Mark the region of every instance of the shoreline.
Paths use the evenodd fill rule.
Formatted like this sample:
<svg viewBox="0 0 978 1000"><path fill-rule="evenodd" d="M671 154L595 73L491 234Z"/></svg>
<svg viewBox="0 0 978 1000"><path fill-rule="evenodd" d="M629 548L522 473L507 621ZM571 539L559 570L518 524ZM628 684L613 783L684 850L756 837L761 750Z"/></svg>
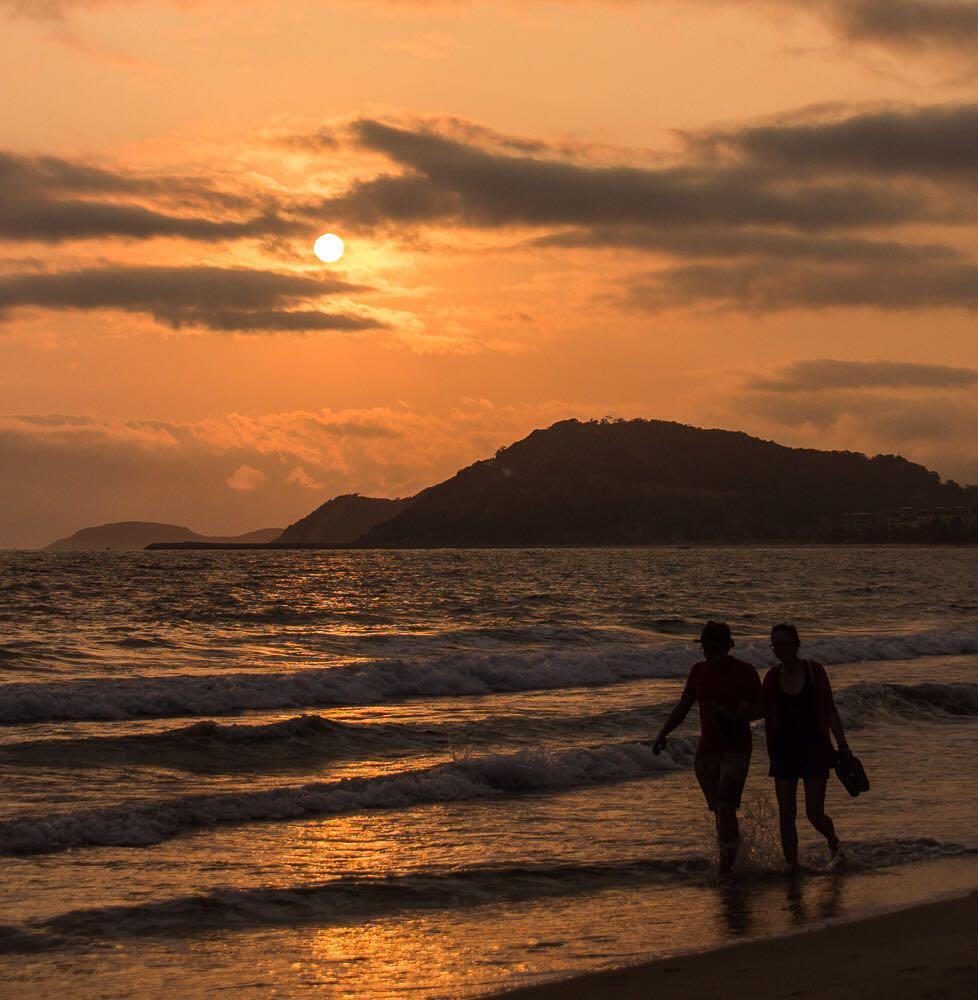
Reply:
<svg viewBox="0 0 978 1000"><path fill-rule="evenodd" d="M978 542L964 541L865 541L768 539L764 540L736 541L728 540L683 542L601 543L536 543L520 544L510 543L488 544L484 543L377 545L352 542L285 542L251 543L153 542L141 550L108 550L113 551L189 551L212 550L250 551L261 550L336 550L359 551L421 551L536 550L631 549L694 549L807 548L827 547L838 548L876 547L889 548L978 548Z"/></svg>
<svg viewBox="0 0 978 1000"><path fill-rule="evenodd" d="M697 1000L709 996L723 996L732 1000L763 1000L789 997L793 1000L862 1000L868 998L911 1000L973 997L978 971L978 890L965 895L813 927L793 934L734 943L703 952L680 955L485 995L512 1000L581 1000L605 997L626 1000L662 996L674 1000Z"/></svg>

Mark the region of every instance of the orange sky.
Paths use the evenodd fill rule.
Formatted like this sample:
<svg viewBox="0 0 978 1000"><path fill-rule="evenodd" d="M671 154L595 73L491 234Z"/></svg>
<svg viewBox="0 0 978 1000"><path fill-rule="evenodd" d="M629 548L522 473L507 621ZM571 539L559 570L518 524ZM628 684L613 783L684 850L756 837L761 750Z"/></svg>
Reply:
<svg viewBox="0 0 978 1000"><path fill-rule="evenodd" d="M978 206L978 3L919 0L755 0L545 0L448 3L401 0L0 0L0 92L16 96L0 106L0 547L39 545L89 524L128 519L174 521L211 534L286 524L340 491L405 496L538 427L567 416L646 416L741 429L792 444L902 453L959 480L978 482ZM321 265L311 254L312 239L328 230L344 236L348 253L338 265Z"/></svg>

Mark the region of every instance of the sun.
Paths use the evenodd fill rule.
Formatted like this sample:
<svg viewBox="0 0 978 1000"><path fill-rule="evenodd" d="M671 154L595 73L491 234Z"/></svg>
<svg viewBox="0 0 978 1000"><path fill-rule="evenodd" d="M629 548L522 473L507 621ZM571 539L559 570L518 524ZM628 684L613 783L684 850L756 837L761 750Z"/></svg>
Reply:
<svg viewBox="0 0 978 1000"><path fill-rule="evenodd" d="M323 263L333 263L339 260L344 254L344 242L338 235L327 233L318 237L313 246L314 253Z"/></svg>

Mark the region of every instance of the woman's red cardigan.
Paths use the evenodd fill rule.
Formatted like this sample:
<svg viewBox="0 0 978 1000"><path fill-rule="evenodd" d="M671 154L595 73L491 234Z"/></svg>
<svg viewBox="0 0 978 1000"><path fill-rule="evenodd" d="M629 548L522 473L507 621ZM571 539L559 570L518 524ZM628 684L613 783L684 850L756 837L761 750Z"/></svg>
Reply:
<svg viewBox="0 0 978 1000"><path fill-rule="evenodd" d="M835 707L831 686L826 671L819 662L808 660L808 664L810 669L815 689L815 710L820 739L809 745L809 758L812 762L825 767L834 767L836 760L836 755L832 744L829 723L829 718ZM763 686L766 737L769 757L773 755L778 724L777 695L781 668L779 664L770 668L764 677Z"/></svg>

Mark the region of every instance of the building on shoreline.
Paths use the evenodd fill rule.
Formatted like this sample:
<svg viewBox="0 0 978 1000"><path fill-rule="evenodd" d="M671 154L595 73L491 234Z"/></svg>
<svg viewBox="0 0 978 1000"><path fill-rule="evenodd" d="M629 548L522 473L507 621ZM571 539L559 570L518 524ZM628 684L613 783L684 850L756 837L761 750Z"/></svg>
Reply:
<svg viewBox="0 0 978 1000"><path fill-rule="evenodd" d="M844 540L863 541L913 540L930 541L969 541L978 540L978 508L971 506L917 508L905 507L878 512L852 512L843 514L839 521L839 529Z"/></svg>

